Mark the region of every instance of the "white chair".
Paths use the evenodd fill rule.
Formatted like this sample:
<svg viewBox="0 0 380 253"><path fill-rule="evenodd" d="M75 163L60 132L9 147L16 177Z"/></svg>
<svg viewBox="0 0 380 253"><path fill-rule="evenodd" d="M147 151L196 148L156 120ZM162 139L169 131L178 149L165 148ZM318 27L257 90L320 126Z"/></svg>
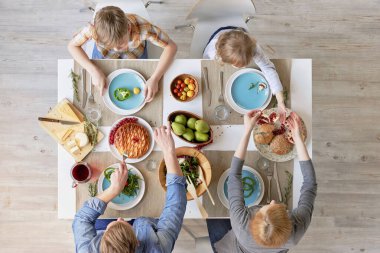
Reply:
<svg viewBox="0 0 380 253"><path fill-rule="evenodd" d="M235 26L244 28L248 30L247 22L251 20L256 12L255 6L251 0L241 0L237 1L223 0L198 0L191 10L187 17L191 24L176 26L176 29L187 27L194 29L194 32L190 50L190 58L202 58L204 49L211 35L219 28L225 26Z"/></svg>
<svg viewBox="0 0 380 253"><path fill-rule="evenodd" d="M101 9L107 6L114 6L118 7L124 11L124 12L129 13L135 14L142 17L150 22L152 21L146 8L151 4L155 3L162 4L162 1L149 1L145 4L140 0L105 0L98 3L93 11L94 11L93 20L97 12ZM162 48L156 46L149 42L148 42L147 46L148 54L149 59L158 59L163 51ZM95 44L94 40L89 40L83 47L83 48L91 60L92 54ZM88 8L91 9L93 8Z"/></svg>

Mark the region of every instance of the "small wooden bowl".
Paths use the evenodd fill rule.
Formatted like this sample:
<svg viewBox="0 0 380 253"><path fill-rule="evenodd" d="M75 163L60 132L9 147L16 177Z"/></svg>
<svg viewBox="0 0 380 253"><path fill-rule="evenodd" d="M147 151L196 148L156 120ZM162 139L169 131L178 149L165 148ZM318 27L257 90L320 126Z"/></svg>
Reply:
<svg viewBox="0 0 380 253"><path fill-rule="evenodd" d="M195 118L198 120L202 119L201 117L197 115L187 111L175 111L171 113L170 113L168 117L168 121L171 123L174 122L175 117L178 115L183 114L187 119L191 118ZM199 142L195 141L191 142L182 137L175 134L172 128L171 129L172 133L179 138L187 143L195 145L199 144L204 145L206 145L212 142L213 140L213 132L210 125L209 139L205 142Z"/></svg>
<svg viewBox="0 0 380 253"><path fill-rule="evenodd" d="M170 87L170 91L172 95L177 101L182 102L189 102L193 100L197 95L199 91L199 85L197 79L193 76L189 74L183 74L176 76L172 81ZM190 78L194 80L195 87L194 92L194 96L190 98L189 97L185 100L182 100L177 96L178 95L173 93L173 90L176 84L178 79L181 79L183 82L185 79L186 78Z"/></svg>
<svg viewBox="0 0 380 253"><path fill-rule="evenodd" d="M196 157L198 160L201 167L203 171L203 173L207 186L209 186L211 181L212 172L211 170L211 166L208 160L204 154L197 150L192 148L186 147L179 147L181 148L176 148L176 155L177 157L182 156L189 156ZM166 166L163 158L160 163L158 171L159 171L159 180L161 185L165 191L167 190L166 183ZM196 187L197 196L200 197L199 196L203 195L206 190L206 186L202 183ZM193 200L192 196L188 193L187 194L187 200Z"/></svg>

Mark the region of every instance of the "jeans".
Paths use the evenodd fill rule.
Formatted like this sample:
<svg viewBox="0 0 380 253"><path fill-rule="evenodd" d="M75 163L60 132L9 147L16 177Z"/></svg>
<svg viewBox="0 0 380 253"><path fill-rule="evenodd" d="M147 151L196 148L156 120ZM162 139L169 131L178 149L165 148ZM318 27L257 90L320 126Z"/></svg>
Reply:
<svg viewBox="0 0 380 253"><path fill-rule="evenodd" d="M219 241L232 229L230 221L230 219L208 219L206 220L209 236L210 241L213 251L216 253L215 249L214 244Z"/></svg>

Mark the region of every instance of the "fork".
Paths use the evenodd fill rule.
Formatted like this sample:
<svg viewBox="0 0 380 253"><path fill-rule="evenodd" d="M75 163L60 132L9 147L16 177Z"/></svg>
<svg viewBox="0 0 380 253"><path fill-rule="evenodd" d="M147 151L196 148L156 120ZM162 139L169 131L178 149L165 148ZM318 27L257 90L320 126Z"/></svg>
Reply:
<svg viewBox="0 0 380 253"><path fill-rule="evenodd" d="M224 104L224 100L223 93L224 90L223 85L223 73L221 70L219 74L219 79L221 86L221 90L220 94L218 98L218 102L221 104Z"/></svg>
<svg viewBox="0 0 380 253"><path fill-rule="evenodd" d="M92 79L90 76L90 85L88 101L90 103L95 103L94 96L92 90L92 85L93 87L92 83Z"/></svg>
<svg viewBox="0 0 380 253"><path fill-rule="evenodd" d="M267 203L268 205L271 201L271 182L273 174L273 170L272 172L270 168L269 167L266 171L266 175L268 180L268 189L267 193L268 191L267 198Z"/></svg>
<svg viewBox="0 0 380 253"><path fill-rule="evenodd" d="M198 197L196 191L195 187L191 180L189 176L186 177L187 185L187 190L194 199L195 200L199 210L203 218L208 218L208 214L206 210L205 210Z"/></svg>

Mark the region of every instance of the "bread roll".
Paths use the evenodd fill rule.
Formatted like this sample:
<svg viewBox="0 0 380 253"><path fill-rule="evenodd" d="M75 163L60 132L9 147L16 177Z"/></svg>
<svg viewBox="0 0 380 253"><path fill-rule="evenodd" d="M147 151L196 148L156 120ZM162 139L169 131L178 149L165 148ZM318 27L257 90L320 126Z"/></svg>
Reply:
<svg viewBox="0 0 380 253"><path fill-rule="evenodd" d="M270 148L272 152L279 155L283 155L288 153L292 150L293 146L293 144L288 141L284 134L280 135L278 135L274 137L270 145Z"/></svg>
<svg viewBox="0 0 380 253"><path fill-rule="evenodd" d="M274 125L270 124L262 124L264 125L259 125L258 129L254 136L255 142L259 144L269 144L273 138L273 130L275 129Z"/></svg>

